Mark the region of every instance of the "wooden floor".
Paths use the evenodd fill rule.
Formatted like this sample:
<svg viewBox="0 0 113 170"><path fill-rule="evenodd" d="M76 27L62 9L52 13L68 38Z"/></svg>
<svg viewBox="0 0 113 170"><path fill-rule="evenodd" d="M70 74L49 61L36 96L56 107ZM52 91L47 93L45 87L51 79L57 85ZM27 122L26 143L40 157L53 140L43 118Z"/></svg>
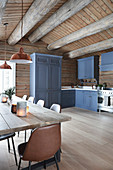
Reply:
<svg viewBox="0 0 113 170"><path fill-rule="evenodd" d="M61 161L59 164L60 170L113 170L113 116L109 114L110 113L103 115L101 112L101 114L94 112L76 108L69 108L67 109L63 109L62 112L64 112L72 117L72 120L68 122L62 123L62 148ZM11 149L11 154L8 153L7 149L7 145L6 141L1 141L0 144L0 170L16 170L17 168L15 165L15 163L13 155L13 151ZM24 134L25 133L21 132L19 138L16 134L15 140L16 146L16 149L18 144L24 141ZM56 170L56 165L52 165L48 167L47 166L47 170ZM26 163L22 163L22 167L26 166L27 164Z"/></svg>

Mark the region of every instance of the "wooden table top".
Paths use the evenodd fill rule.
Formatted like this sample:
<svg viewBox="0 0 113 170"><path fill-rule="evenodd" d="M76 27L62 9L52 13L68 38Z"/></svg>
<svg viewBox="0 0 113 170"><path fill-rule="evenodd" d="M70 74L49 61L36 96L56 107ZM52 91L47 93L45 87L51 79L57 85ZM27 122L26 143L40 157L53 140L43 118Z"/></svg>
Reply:
<svg viewBox="0 0 113 170"><path fill-rule="evenodd" d="M33 128L45 126L53 124L67 121L71 120L71 117L67 116L63 113L58 113L49 109L42 107L39 106L35 104L28 103L29 107L29 112L26 117L19 117L15 114L13 114L12 115L10 106L6 103L0 103L0 135L9 133L13 132L17 132L22 130L33 129ZM16 97L15 97L17 101L21 99L17 97Z"/></svg>

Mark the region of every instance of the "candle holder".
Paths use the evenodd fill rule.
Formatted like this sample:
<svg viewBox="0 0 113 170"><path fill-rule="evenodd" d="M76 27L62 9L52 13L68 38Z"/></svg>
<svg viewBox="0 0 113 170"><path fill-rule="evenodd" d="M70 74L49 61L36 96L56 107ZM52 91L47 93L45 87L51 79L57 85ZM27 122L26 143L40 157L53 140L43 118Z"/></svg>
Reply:
<svg viewBox="0 0 113 170"><path fill-rule="evenodd" d="M27 102L22 102L24 101L20 102L17 102L17 116L21 117L25 117L27 114L26 110L27 104Z"/></svg>
<svg viewBox="0 0 113 170"><path fill-rule="evenodd" d="M2 98L2 103L7 103L7 98L8 97L4 96Z"/></svg>
<svg viewBox="0 0 113 170"><path fill-rule="evenodd" d="M27 106L26 109L26 113L30 112L29 111L29 106Z"/></svg>
<svg viewBox="0 0 113 170"><path fill-rule="evenodd" d="M15 114L16 114L17 110L17 104L12 104L11 107L11 112Z"/></svg>

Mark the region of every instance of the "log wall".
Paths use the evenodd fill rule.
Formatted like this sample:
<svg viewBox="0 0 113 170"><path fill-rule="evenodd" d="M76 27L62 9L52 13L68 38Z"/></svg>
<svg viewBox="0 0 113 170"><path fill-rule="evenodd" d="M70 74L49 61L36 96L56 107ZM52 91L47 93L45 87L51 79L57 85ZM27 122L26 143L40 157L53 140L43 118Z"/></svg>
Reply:
<svg viewBox="0 0 113 170"><path fill-rule="evenodd" d="M76 75L77 71L76 66L76 60L75 59L65 60L63 58L62 63L62 86L69 86L73 84L75 85L76 79Z"/></svg>

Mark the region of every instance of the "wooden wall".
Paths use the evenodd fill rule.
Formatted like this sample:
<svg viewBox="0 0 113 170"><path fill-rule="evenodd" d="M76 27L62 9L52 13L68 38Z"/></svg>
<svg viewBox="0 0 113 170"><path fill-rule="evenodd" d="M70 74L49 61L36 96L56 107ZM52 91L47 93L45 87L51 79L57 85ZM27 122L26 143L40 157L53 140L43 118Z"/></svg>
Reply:
<svg viewBox="0 0 113 170"><path fill-rule="evenodd" d="M76 76L77 78L76 73L77 75L76 63L76 59L64 60L63 58L62 63L62 86L71 86L71 84L74 84L75 86L76 80Z"/></svg>
<svg viewBox="0 0 113 170"><path fill-rule="evenodd" d="M30 82L29 84L30 80L30 75L29 77L30 73L30 64L16 64L16 95L22 97L25 93L28 97L29 96Z"/></svg>

